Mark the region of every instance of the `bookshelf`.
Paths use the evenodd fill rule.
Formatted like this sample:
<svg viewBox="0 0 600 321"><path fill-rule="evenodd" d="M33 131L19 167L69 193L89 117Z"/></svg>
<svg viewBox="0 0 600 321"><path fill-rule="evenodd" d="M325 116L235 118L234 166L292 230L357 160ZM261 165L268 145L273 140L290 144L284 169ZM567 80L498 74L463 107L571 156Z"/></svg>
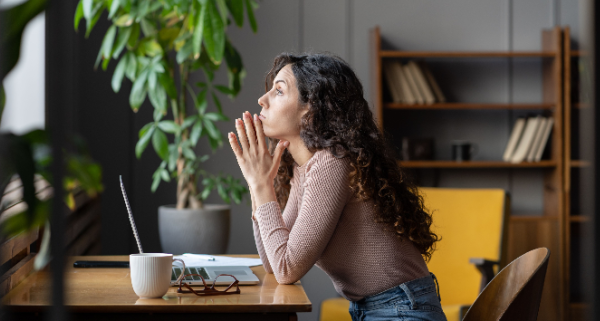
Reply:
<svg viewBox="0 0 600 321"><path fill-rule="evenodd" d="M532 249L543 246L549 248L551 252L539 313L539 320L566 320L566 273L564 232L565 216L563 179L564 180L563 122L562 57L563 52L562 31L559 27L541 31L542 47L541 51L491 51L487 52L439 51L413 51L383 50L380 29L376 27L370 31L371 91L375 114L379 127L386 132L397 125L396 118L404 112L412 112L416 110L428 110L428 112L461 113L477 113L490 111L519 110L542 112L554 118L551 138L548 142L551 151L549 158L538 162L509 163L501 160L456 162L444 160L410 161L398 161L404 168L412 168L442 170L465 169L502 169L535 170L543 172L543 211L537 215L513 215L509 218L508 247L508 263ZM444 58L460 59L466 64L481 58L509 59L518 57L527 58L539 58L533 61L541 61L542 85L542 100L537 103L483 103L451 102L428 104L418 104L392 103L384 93L386 84L382 68L385 60L394 59L402 61L413 59L425 60L434 58L437 64L444 64ZM577 166L584 166L585 162L579 162Z"/></svg>
<svg viewBox="0 0 600 321"><path fill-rule="evenodd" d="M582 213L579 205L578 178L582 170L589 167L589 162L580 159L577 131L579 127L579 118L582 111L590 106L586 103L581 101L577 90L572 90L579 87L578 65L585 56L585 52L571 50L573 46L569 26L563 28L563 47L564 53L563 60L564 116L564 149L565 199L564 204L565 218L565 242L566 280L566 298L569 320L585 320L585 314L589 311L589 307L583 300L583 295L579 275L580 270L571 267L580 266L583 225L589 221L589 216Z"/></svg>

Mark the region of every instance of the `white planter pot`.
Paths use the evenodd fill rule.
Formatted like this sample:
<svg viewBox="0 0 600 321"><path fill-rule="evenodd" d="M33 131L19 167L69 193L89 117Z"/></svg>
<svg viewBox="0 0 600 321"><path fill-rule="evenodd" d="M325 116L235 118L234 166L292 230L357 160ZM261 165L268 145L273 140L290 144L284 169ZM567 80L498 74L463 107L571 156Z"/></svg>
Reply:
<svg viewBox="0 0 600 321"><path fill-rule="evenodd" d="M176 209L174 205L160 206L158 210L159 224L159 233L162 249L164 253L181 254L185 253L208 254L225 254L228 244L230 225L230 206L226 205L208 204L204 204L204 207L200 209Z"/></svg>

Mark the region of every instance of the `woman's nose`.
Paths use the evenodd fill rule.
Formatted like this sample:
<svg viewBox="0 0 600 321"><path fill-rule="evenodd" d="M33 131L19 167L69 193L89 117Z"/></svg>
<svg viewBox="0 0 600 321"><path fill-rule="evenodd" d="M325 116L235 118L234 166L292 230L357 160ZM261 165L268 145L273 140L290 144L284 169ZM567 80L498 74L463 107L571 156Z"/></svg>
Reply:
<svg viewBox="0 0 600 321"><path fill-rule="evenodd" d="M262 96L258 99L258 104L264 108L267 108L268 106L267 102L266 101L266 94Z"/></svg>

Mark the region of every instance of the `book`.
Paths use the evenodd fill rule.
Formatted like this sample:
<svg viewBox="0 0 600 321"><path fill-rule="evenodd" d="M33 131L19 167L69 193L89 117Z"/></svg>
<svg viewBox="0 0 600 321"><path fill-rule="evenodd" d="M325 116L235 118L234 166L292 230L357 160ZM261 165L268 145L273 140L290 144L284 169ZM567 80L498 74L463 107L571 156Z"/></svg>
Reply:
<svg viewBox="0 0 600 321"><path fill-rule="evenodd" d="M384 61L383 64L384 70L384 74L393 102L400 103L404 102L402 94L402 90L400 86L399 80L396 76L392 62L388 61Z"/></svg>
<svg viewBox="0 0 600 321"><path fill-rule="evenodd" d="M541 115L536 117L530 117L528 118L521 138L511 158L511 163L519 163L523 161L526 157L530 149L539 124L541 119Z"/></svg>
<svg viewBox="0 0 600 321"><path fill-rule="evenodd" d="M400 86L402 93L403 98L405 103L410 104L414 104L417 102L415 97L412 92L408 83L408 81L404 73L402 65L397 61L392 63L393 69L397 79L399 79Z"/></svg>
<svg viewBox="0 0 600 321"><path fill-rule="evenodd" d="M412 73L411 67L407 65L403 65L405 66L402 66L402 70L408 81L409 87L415 98L417 104L422 104L424 103L424 99L420 92L415 79Z"/></svg>
<svg viewBox="0 0 600 321"><path fill-rule="evenodd" d="M528 153L526 158L528 162L533 162L539 145L540 145L543 133L545 131L546 127L547 118L543 117L540 120L540 124L539 124L535 135L533 141L532 145Z"/></svg>
<svg viewBox="0 0 600 321"><path fill-rule="evenodd" d="M419 88L426 104L433 104L435 101L435 97L433 92L426 80L424 75L422 71L418 65L415 61L411 61L407 64L411 67L413 75L417 82Z"/></svg>
<svg viewBox="0 0 600 321"><path fill-rule="evenodd" d="M442 103L446 102L446 99L441 90L439 86L428 67L427 66L424 62L420 62L419 65L421 68L427 81L434 93L436 98L436 101Z"/></svg>
<svg viewBox="0 0 600 321"><path fill-rule="evenodd" d="M525 127L526 119L521 117L517 119L513 128L503 156L503 161L510 161L516 147L522 135L524 127Z"/></svg>
<svg viewBox="0 0 600 321"><path fill-rule="evenodd" d="M540 161L544 150L547 144L551 132L554 124L554 120L552 117L548 117L546 124L546 127L542 135L542 137L535 156L535 161Z"/></svg>

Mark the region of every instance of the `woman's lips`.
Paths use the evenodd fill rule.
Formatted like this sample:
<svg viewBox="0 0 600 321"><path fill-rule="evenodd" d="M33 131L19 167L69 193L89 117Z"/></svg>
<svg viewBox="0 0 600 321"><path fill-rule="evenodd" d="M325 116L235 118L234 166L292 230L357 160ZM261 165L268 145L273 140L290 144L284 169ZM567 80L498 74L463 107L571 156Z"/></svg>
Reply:
<svg viewBox="0 0 600 321"><path fill-rule="evenodd" d="M258 118L261 120L263 120L267 118L261 114L260 113Z"/></svg>

